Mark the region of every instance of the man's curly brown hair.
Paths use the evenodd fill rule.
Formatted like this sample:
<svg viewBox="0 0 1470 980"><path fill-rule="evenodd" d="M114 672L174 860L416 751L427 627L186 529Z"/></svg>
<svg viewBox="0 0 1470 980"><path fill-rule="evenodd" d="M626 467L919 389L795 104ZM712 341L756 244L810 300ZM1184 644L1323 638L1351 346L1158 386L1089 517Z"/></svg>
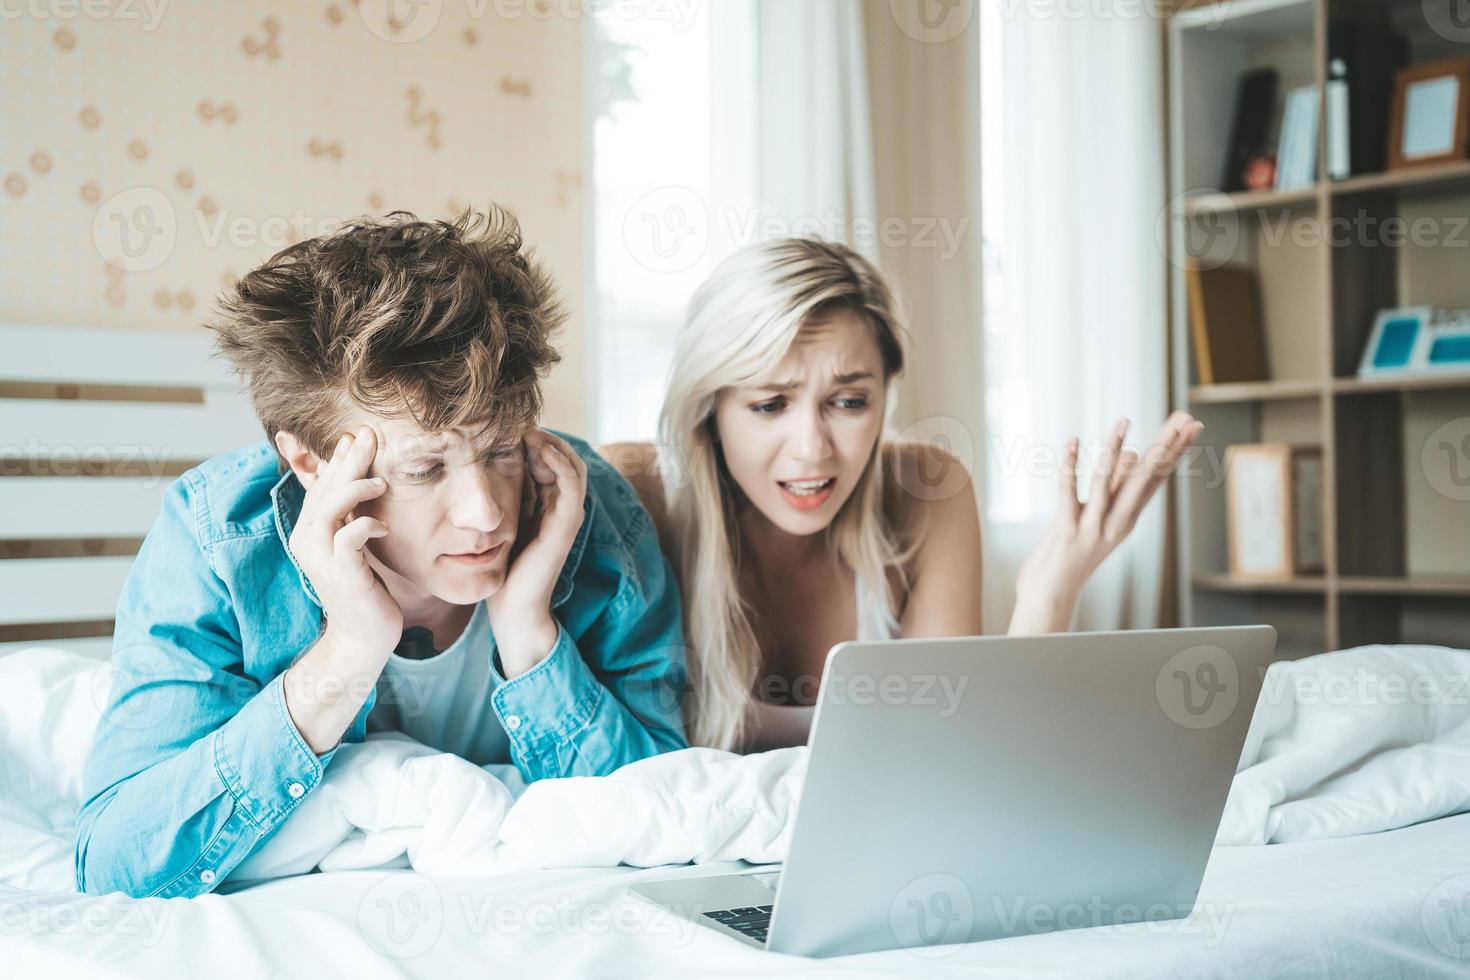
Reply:
<svg viewBox="0 0 1470 980"><path fill-rule="evenodd" d="M524 247L518 222L508 211L493 206L483 213L467 210L453 221L423 221L401 210L380 219L363 219L283 250L246 275L220 297L214 321L205 325L216 333L217 350L240 374L269 439L282 430L295 435L325 460L354 405L385 418L410 418L431 434L469 425L495 439L534 427L542 410L541 379L560 358L549 337L566 319L551 278Z"/></svg>

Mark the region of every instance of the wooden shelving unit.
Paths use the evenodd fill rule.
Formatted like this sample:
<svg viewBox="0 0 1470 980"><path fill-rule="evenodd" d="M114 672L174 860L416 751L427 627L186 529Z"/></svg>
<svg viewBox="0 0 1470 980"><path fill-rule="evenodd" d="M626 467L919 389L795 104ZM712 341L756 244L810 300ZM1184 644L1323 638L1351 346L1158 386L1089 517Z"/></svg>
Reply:
<svg viewBox="0 0 1470 980"><path fill-rule="evenodd" d="M1403 392L1463 389L1470 390L1470 375L1447 374L1443 375L1419 375L1396 378L1384 377L1362 379L1358 378L1335 378L1332 382L1332 392L1339 394L1367 394L1385 392Z"/></svg>
<svg viewBox="0 0 1470 980"><path fill-rule="evenodd" d="M1378 309L1401 306L1470 307L1470 248L1463 241L1391 242L1360 230L1430 217L1446 229L1470 217L1470 161L1385 173L1356 173L1335 182L1326 176L1328 26L1344 19L1405 34L1413 63L1463 54L1462 46L1432 34L1418 0L1226 0L1178 11L1169 21L1168 138L1170 161L1171 386L1176 404L1207 424L1200 452L1175 478L1180 616L1186 626L1262 622L1278 627L1281 655L1291 657L1370 642L1426 642L1470 646L1470 495L1440 472L1429 434L1441 423L1470 417L1470 374L1359 379L1355 372ZM1318 443L1324 459L1323 533L1326 564L1321 573L1280 579L1244 578L1228 574L1223 455L1228 445L1266 441ZM1314 85L1319 98L1318 174L1312 186L1289 191L1219 192L1239 75L1265 65L1279 72L1278 104L1292 87ZM1195 377L1184 269L1195 261L1246 263L1256 271L1273 381L1200 386ZM1463 464L1450 478L1464 480L1470 461L1444 458L1443 465Z"/></svg>
<svg viewBox="0 0 1470 980"><path fill-rule="evenodd" d="M1463 187L1466 181L1470 181L1470 162L1457 162L1451 164L1428 166L1398 172L1374 174L1348 178L1330 184L1330 193L1335 196L1391 190L1409 193L1431 193L1441 188Z"/></svg>
<svg viewBox="0 0 1470 980"><path fill-rule="evenodd" d="M1222 592L1238 592L1324 593L1327 587L1327 578L1319 576L1297 576L1286 578L1243 577L1226 574L1211 575L1197 575L1193 577L1193 585L1198 589Z"/></svg>
<svg viewBox="0 0 1470 980"><path fill-rule="evenodd" d="M1314 204L1319 196L1316 187L1292 190L1272 190L1235 192L1231 193L1215 192L1193 194L1185 198L1185 212L1195 215L1216 214L1226 212L1251 211L1266 211L1298 205Z"/></svg>
<svg viewBox="0 0 1470 980"><path fill-rule="evenodd" d="M1198 385L1191 387L1189 397L1193 404L1223 404L1254 401L1291 400L1319 397L1322 393L1323 383L1319 380L1285 380L1228 384Z"/></svg>

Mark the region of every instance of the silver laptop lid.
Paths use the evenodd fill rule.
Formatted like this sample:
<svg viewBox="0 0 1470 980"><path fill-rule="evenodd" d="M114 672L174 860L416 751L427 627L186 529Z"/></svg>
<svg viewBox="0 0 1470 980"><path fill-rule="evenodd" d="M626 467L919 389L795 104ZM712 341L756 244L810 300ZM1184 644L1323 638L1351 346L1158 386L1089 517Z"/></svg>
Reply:
<svg viewBox="0 0 1470 980"><path fill-rule="evenodd" d="M826 661L811 741L811 756L766 948L814 956L954 943L1058 929L1187 916L1194 903L1277 634L1270 626L844 643Z"/></svg>

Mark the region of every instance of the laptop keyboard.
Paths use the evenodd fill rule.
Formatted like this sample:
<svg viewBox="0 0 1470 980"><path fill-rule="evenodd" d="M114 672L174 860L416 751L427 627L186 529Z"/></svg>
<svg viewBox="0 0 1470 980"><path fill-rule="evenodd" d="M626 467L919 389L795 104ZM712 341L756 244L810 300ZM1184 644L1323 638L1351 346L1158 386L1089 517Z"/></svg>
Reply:
<svg viewBox="0 0 1470 980"><path fill-rule="evenodd" d="M772 904L763 906L745 907L704 912L703 915L719 923L737 931L761 943L765 943L773 908Z"/></svg>

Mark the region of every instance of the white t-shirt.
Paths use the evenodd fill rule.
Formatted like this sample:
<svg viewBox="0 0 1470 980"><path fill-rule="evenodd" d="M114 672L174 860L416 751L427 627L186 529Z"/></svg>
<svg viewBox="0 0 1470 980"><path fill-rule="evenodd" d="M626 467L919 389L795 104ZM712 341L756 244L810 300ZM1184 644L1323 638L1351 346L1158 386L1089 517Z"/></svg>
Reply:
<svg viewBox="0 0 1470 980"><path fill-rule="evenodd" d="M392 653L376 685L377 699L367 719L367 732L399 731L428 746L464 757L477 765L511 762L509 739L489 700L496 683L491 667L494 650L485 603L477 604L464 631L448 649L420 660Z"/></svg>

